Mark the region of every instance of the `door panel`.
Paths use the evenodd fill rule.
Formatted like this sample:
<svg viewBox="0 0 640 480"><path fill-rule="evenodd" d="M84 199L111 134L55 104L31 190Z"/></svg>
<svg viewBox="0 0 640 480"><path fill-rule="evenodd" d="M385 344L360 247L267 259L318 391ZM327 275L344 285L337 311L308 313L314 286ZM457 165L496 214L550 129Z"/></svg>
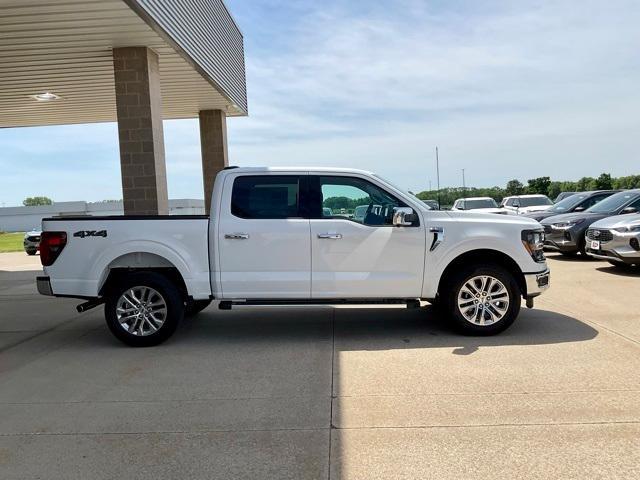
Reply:
<svg viewBox="0 0 640 480"><path fill-rule="evenodd" d="M425 241L424 233L421 227L371 227L346 220L333 220L311 219L312 267L312 298L409 298L421 296L424 263ZM340 234L341 238L335 239L317 238L324 233L333 233Z"/></svg>
<svg viewBox="0 0 640 480"><path fill-rule="evenodd" d="M241 176L230 176L225 183L219 225L217 236L219 252L220 279L223 298L261 299L278 298L310 298L311 270L309 220L297 216L302 214L299 209L300 194L303 184L301 175L283 175Z"/></svg>

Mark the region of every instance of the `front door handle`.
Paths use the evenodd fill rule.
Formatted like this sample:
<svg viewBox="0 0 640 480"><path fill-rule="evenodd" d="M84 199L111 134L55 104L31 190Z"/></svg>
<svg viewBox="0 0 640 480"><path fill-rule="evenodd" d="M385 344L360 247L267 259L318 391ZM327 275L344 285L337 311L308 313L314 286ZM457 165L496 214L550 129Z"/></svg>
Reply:
<svg viewBox="0 0 640 480"><path fill-rule="evenodd" d="M249 238L249 234L245 233L232 233L230 234L225 234L224 238L225 237L227 239L247 239Z"/></svg>
<svg viewBox="0 0 640 480"><path fill-rule="evenodd" d="M322 233L324 234L319 234L316 236L320 239L340 239L342 238L342 234L338 233Z"/></svg>

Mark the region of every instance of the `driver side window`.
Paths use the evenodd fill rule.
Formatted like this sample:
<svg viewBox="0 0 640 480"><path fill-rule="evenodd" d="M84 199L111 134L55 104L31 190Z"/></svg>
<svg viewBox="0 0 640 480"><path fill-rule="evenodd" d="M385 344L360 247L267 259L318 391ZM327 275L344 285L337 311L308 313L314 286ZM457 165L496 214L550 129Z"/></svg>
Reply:
<svg viewBox="0 0 640 480"><path fill-rule="evenodd" d="M367 181L356 177L337 177L321 176L319 180L322 205L322 218L338 218L342 217L368 226L392 226L394 207L406 206L405 204L382 189Z"/></svg>

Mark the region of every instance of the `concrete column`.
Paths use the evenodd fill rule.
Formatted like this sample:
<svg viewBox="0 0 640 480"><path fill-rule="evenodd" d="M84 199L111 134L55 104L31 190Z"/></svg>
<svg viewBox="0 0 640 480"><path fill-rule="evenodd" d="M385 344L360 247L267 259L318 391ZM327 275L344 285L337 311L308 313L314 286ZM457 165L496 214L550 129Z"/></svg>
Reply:
<svg viewBox="0 0 640 480"><path fill-rule="evenodd" d="M161 215L168 214L168 199L162 117L159 66L157 53L145 47L113 48L113 58L120 153L124 208L124 213L128 215Z"/></svg>
<svg viewBox="0 0 640 480"><path fill-rule="evenodd" d="M199 112L199 117L201 148L204 188L205 211L209 215L211 203L211 195L216 174L228 165L226 117L225 113L220 110L204 110Z"/></svg>

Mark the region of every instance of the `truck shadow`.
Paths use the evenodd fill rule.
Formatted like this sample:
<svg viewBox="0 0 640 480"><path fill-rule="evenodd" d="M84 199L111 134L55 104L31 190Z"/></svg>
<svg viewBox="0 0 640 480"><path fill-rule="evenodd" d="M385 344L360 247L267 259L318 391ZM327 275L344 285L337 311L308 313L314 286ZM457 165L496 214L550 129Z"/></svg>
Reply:
<svg viewBox="0 0 640 480"><path fill-rule="evenodd" d="M594 328L574 318L551 311L523 309L518 319L507 331L493 337L465 337L454 332L432 306L413 309L385 308L342 308L338 307L296 308L246 308L230 311L219 311L212 307L193 319L186 319L172 342L185 343L234 343L293 342L334 339L341 350L377 350L454 347L453 355L469 355L480 347L514 345L538 345L585 341L595 338L598 333Z"/></svg>

